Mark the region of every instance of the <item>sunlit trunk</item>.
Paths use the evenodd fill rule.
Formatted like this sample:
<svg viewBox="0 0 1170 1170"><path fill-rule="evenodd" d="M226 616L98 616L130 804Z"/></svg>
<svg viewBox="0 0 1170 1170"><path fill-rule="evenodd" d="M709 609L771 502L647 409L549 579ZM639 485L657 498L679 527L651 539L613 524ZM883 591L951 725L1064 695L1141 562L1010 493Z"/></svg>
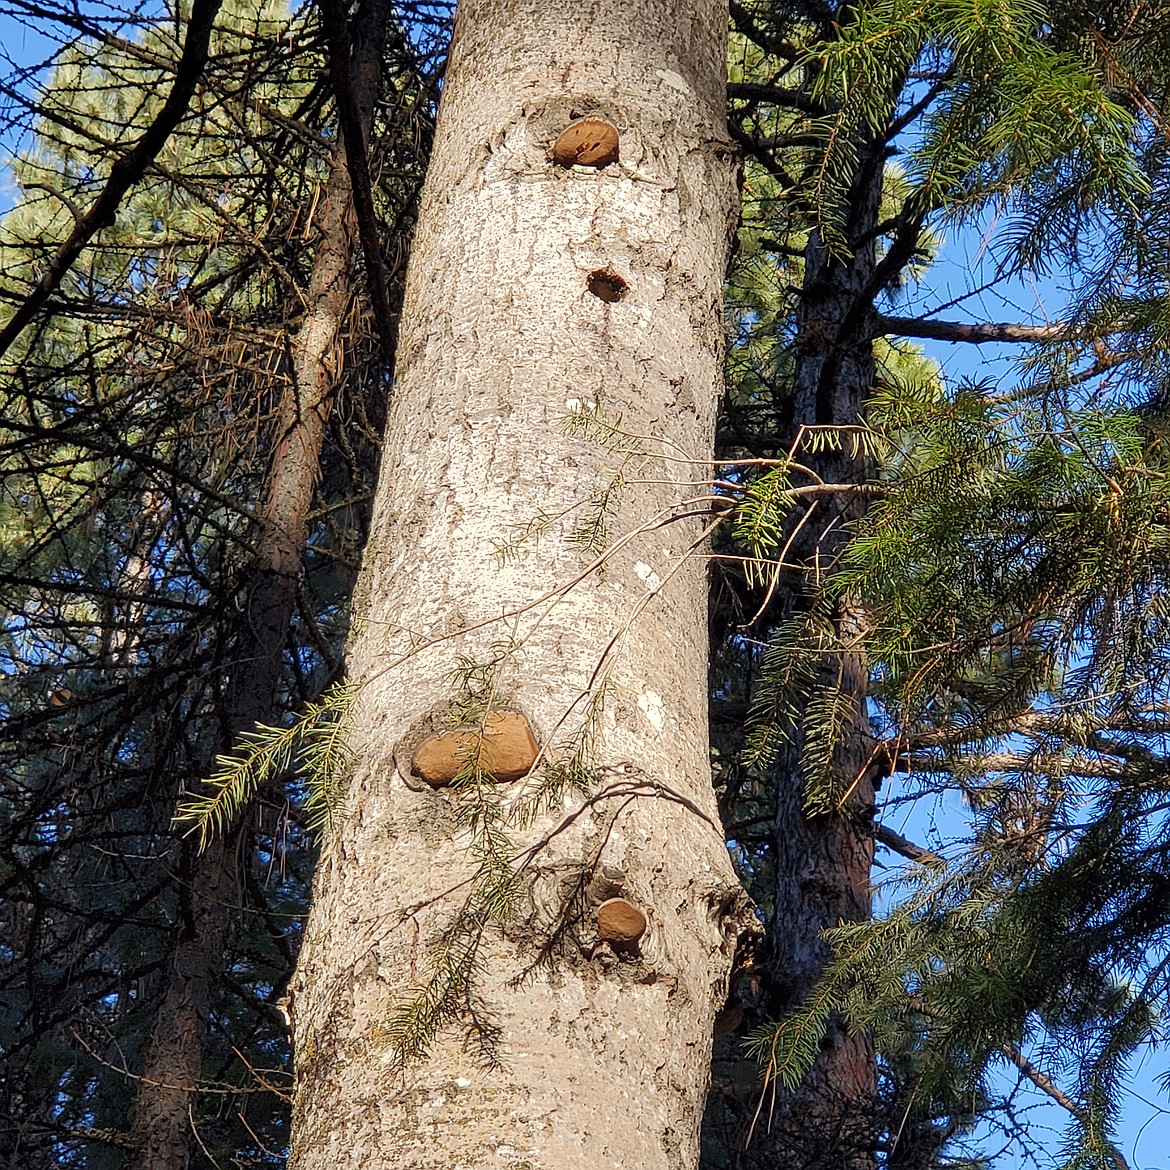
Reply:
<svg viewBox="0 0 1170 1170"><path fill-rule="evenodd" d="M545 0L462 0L408 281L387 443L356 608L350 663L358 693L348 819L323 854L293 997L298 1078L291 1165L300 1170L401 1167L693 1168L714 1017L725 993L728 926L740 903L711 789L706 712L706 529L714 413L721 386L722 281L737 191L724 124L725 6L712 0L611 0L568 6ZM531 776L515 780L492 753L505 722L522 716L540 748ZM615 907L648 924L638 939L605 941ZM462 782L431 788L444 743ZM543 785L548 803L521 815Z"/></svg>

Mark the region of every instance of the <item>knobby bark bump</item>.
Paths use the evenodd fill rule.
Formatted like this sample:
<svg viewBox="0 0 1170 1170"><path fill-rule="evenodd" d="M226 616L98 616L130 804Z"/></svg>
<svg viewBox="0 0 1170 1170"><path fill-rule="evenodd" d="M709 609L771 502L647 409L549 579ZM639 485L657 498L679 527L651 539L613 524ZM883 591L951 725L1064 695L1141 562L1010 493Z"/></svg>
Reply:
<svg viewBox="0 0 1170 1170"><path fill-rule="evenodd" d="M459 7L439 122L408 278L382 472L357 600L349 664L360 694L353 716L356 757L346 821L324 851L292 998L298 1080L290 1165L298 1169L509 1166L680 1168L694 1166L714 1015L724 998L737 886L711 791L706 708L705 496L715 411L722 380L722 281L736 206L735 169L724 125L726 5L715 0L608 0L572 7L545 0L463 0ZM426 737L468 725L458 699L474 688L488 709L521 712L542 748L532 776L504 784L470 763L463 785L434 788L411 774L413 753ZM576 161L552 148L566 127L585 117L615 128L621 145ZM618 894L647 919L646 932L613 944L598 932L597 906ZM473 896L486 864L511 869L511 913L481 915ZM588 790L567 789L530 820L517 811L571 763ZM484 819L494 816L508 839L485 846ZM422 1058L401 1060L413 1018ZM586 537L609 527L608 549L599 553ZM438 1004L441 1030L427 1030L425 1013Z"/></svg>

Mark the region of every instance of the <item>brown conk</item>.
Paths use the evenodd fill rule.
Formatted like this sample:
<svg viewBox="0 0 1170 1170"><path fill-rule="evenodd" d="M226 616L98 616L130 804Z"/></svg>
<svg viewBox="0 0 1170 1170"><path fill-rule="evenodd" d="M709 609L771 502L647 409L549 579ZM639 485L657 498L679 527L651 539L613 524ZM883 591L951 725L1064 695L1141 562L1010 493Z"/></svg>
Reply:
<svg viewBox="0 0 1170 1170"><path fill-rule="evenodd" d="M461 727L426 739L415 751L411 766L412 773L434 788L450 786L460 774L472 768L498 782L505 783L521 779L531 771L539 755L539 747L527 720L517 711L501 710L488 713L480 725Z"/></svg>
<svg viewBox="0 0 1170 1170"><path fill-rule="evenodd" d="M567 167L578 165L600 168L618 161L619 153L619 135L616 127L606 120L595 117L587 117L573 122L558 136L551 150L551 158L557 165Z"/></svg>
<svg viewBox="0 0 1170 1170"><path fill-rule="evenodd" d="M631 947L642 937L647 927L647 918L643 911L623 897L614 897L604 902L597 910L597 931L599 939L615 947Z"/></svg>

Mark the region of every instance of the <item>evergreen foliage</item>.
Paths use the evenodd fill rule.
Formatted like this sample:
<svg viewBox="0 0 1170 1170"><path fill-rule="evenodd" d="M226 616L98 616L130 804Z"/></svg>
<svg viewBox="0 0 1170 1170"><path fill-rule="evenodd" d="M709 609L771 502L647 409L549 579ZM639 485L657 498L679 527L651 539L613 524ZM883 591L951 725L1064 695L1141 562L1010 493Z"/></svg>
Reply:
<svg viewBox="0 0 1170 1170"><path fill-rule="evenodd" d="M217 756L215 770L206 781L207 793L183 798L174 819L176 825L198 834L201 850L213 835L227 833L233 821L266 785L278 783L296 755L306 789L304 806L308 828L330 832L344 815L346 786L352 757L349 714L356 696L354 686L337 683L285 728L269 727L262 724L242 734L230 754Z"/></svg>
<svg viewBox="0 0 1170 1170"><path fill-rule="evenodd" d="M1165 1011L1166 920L1155 910L1165 843L1165 473L1159 428L1165 349L1163 70L1145 52L1141 30L1157 38L1141 5L1092 12L1075 6L871 3L829 13L764 4L732 5L733 21L772 65L771 84L732 84L749 121L773 115L802 126L808 140L773 143L744 131L749 199L761 190L760 170L784 185L770 227L750 223L738 262L751 284L730 283L737 342L729 368L778 370L771 380L749 376L724 431L732 458L764 457L761 472L735 470L739 548L728 545L720 573L740 612L720 686L751 706L751 725L719 751L739 750L723 796L747 879L766 912L772 873L768 791L786 744L799 746L806 817L845 816L845 798L864 775L885 783L878 813L885 825L935 801L967 830L926 850L879 826L878 837L915 859L877 888L884 915L826 931L834 958L805 1001L752 1031L748 1047L765 1073L764 1115L778 1088L796 1092L839 1022L872 1038L881 1072L873 1126L884 1165L938 1165L980 1150L967 1136L982 1118L1013 1131L1011 1077L1030 1083L1069 1113L1068 1145L1053 1156L1070 1166L1123 1166L1115 1129L1134 1055L1157 1039ZM1064 266L1076 288L1065 333L1039 330L1018 384L946 384L905 342L886 363L875 339L878 374L860 427L871 480L846 542L828 557L800 541L827 463L785 419L784 383L799 362L803 308L823 290L800 280L814 229L846 270L855 260L859 181L875 135L894 157L896 194L882 209L881 286L862 290L888 314L924 255L924 227L996 219L999 273ZM839 768L849 720L837 682L847 657L862 652L869 667L874 748L853 773ZM777 605L795 576L804 576L796 606ZM753 1018L767 1020L766 994Z"/></svg>
<svg viewBox="0 0 1170 1170"><path fill-rule="evenodd" d="M278 415L291 381L288 360L319 238L318 213L336 134L331 93L322 81L324 50L313 13L225 6L188 117L60 286L38 324L25 331L0 368L0 605L4 606L0 861L4 909L0 937L0 1162L24 1167L129 1165L132 1108L173 951L188 934L200 858L169 826L181 790L192 789L230 747L238 717L232 687L254 637L255 573L263 490L280 467ZM210 1032L192 1111L191 1164L279 1165L287 1133L288 1035L276 1007L295 955L312 857L311 831L337 814L339 794L319 786L298 812L299 781L288 775L257 794L232 836L241 865L210 1007ZM13 165L18 199L0 224L4 305L17 305L104 180L119 149L152 119L165 92L182 39L183 21L15 4L17 15L62 37L34 92L20 75L8 81L9 139L25 134ZM319 699L336 671L379 440L384 382L366 312L355 302L347 332L338 410L323 452L298 604L279 664L279 705L288 710L335 707L340 691ZM387 227L387 269L399 279L435 105L427 23L391 39L377 120L386 137L377 201ZM309 769L333 777L340 745L327 718L302 730Z"/></svg>
<svg viewBox="0 0 1170 1170"><path fill-rule="evenodd" d="M1074 1083L1066 1097L1077 1128L1068 1165L1117 1165L1112 1142L1125 1071L1139 1046L1154 1039L1167 1007L1166 951L1170 925L1163 896L1170 829L1165 813L1167 495L1160 454L1138 414L1090 407L1064 417L1045 403L998 402L968 389L953 398L891 395L874 410L875 423L888 429L897 474L864 521L829 589L863 596L873 620L867 638L890 771L906 775L891 807L950 786L963 794L972 835L948 860L893 878L886 893L896 907L882 919L829 932L837 957L816 997L797 1014L753 1039L782 1075L796 1076L814 1057L830 1003L857 1028L872 1030L880 1052L913 1075L909 1093L928 1102L994 1098L989 1073L1026 1053L1046 1084Z"/></svg>

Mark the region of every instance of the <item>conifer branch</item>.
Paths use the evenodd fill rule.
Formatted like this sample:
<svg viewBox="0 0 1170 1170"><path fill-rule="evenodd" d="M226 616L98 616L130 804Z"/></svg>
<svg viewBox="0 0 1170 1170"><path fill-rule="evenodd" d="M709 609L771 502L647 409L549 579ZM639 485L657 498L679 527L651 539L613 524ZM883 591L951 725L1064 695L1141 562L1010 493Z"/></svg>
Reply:
<svg viewBox="0 0 1170 1170"><path fill-rule="evenodd" d="M1095 325L1077 326L1066 323L1057 323L1039 326L1016 323L968 323L918 318L897 317L878 314L873 318L873 336L895 335L922 339L979 344L1002 342L1033 343L1095 339L1104 337L1117 330L1117 325Z"/></svg>
<svg viewBox="0 0 1170 1170"><path fill-rule="evenodd" d="M733 99L740 99L794 109L814 115L824 115L826 111L823 105L799 91L784 89L778 86L746 82L736 82L728 84L728 98Z"/></svg>
<svg viewBox="0 0 1170 1170"><path fill-rule="evenodd" d="M801 55L801 51L792 43L775 35L757 21L755 15L737 0L730 0L729 13L736 30L748 40L761 48L768 54L794 63Z"/></svg>
<svg viewBox="0 0 1170 1170"><path fill-rule="evenodd" d="M887 826L879 824L875 826L875 837L877 841L910 860L924 864L941 864L944 860L940 855L911 841Z"/></svg>
<svg viewBox="0 0 1170 1170"><path fill-rule="evenodd" d="M127 152L114 161L106 185L90 208L76 223L68 238L60 245L39 281L0 332L0 357L5 353L58 287L87 244L99 230L112 225L123 196L141 178L186 114L198 83L206 68L212 27L223 0L193 0L182 52L175 68L174 84L162 108L152 123Z"/></svg>
<svg viewBox="0 0 1170 1170"><path fill-rule="evenodd" d="M1010 1060L1028 1080L1077 1119L1084 1119L1084 1110L1044 1073L1034 1065L1017 1049L1005 1044L1001 1050L1006 1058Z"/></svg>

